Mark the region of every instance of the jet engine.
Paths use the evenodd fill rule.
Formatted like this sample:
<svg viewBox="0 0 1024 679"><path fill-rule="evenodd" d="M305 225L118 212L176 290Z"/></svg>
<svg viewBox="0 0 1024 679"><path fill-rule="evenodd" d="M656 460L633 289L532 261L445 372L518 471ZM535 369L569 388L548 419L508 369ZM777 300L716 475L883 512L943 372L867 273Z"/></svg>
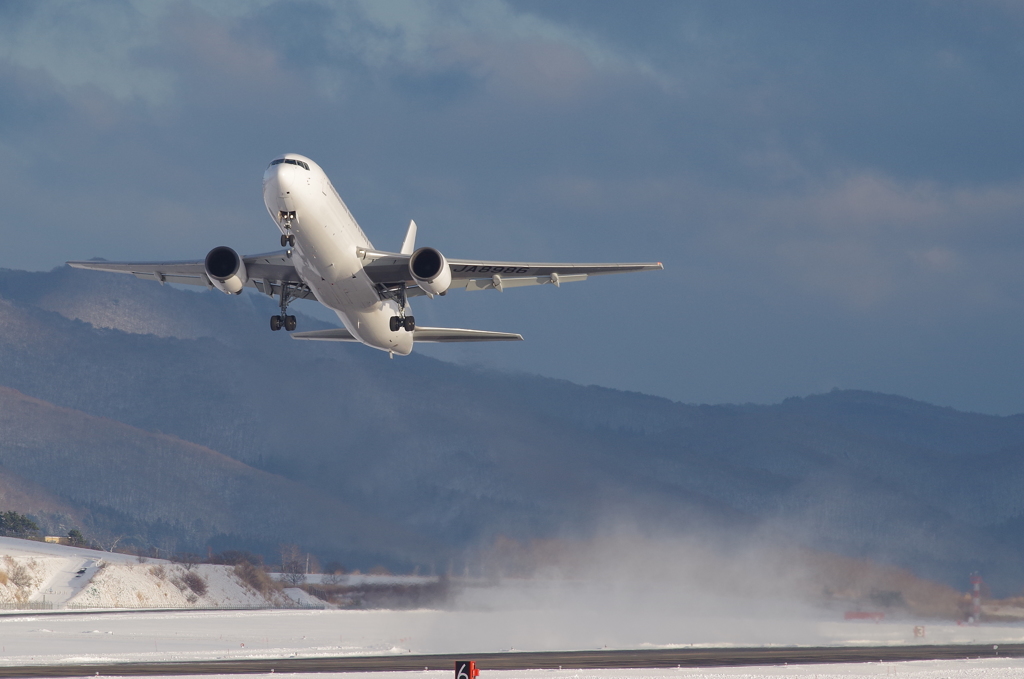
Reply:
<svg viewBox="0 0 1024 679"><path fill-rule="evenodd" d="M428 247L424 247L415 251L410 257L408 266L412 278L421 289L431 296L445 293L451 284L452 278L451 270L445 258L438 250Z"/></svg>
<svg viewBox="0 0 1024 679"><path fill-rule="evenodd" d="M211 250L205 258L205 271L211 282L215 287L225 293L232 294L240 294L248 279L244 263L239 255L231 247L219 246Z"/></svg>

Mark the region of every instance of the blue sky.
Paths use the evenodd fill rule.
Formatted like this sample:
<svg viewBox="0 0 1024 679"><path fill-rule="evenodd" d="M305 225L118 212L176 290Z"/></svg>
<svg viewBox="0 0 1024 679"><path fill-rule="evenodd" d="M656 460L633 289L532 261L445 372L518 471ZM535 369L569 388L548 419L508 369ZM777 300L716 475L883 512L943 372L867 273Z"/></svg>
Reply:
<svg viewBox="0 0 1024 679"><path fill-rule="evenodd" d="M285 150L307 154L323 166L376 247L397 248L410 217L420 224L420 240L454 257L560 261L664 261L664 272L596 279L582 284L415 300L419 323L523 332L524 344L423 348L448 360L651 393L687 402L771 402L839 387L876 390L993 414L1024 412L1024 46L1024 4L1013 2L658 2L115 2L0 2L0 197L2 204L0 266L47 271L69 259L197 259L224 243L246 253L275 249L277 236L260 198L260 176L269 159Z"/></svg>

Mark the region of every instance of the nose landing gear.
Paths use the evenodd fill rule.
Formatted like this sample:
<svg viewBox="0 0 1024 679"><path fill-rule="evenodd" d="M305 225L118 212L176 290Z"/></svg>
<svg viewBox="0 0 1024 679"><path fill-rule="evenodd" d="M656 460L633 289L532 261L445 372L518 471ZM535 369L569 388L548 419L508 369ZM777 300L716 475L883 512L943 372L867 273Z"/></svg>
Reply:
<svg viewBox="0 0 1024 679"><path fill-rule="evenodd" d="M295 237L290 232L293 220L297 217L295 211L280 211L278 214L278 219L284 229L288 232L281 235L280 242L282 247L289 246L295 247Z"/></svg>

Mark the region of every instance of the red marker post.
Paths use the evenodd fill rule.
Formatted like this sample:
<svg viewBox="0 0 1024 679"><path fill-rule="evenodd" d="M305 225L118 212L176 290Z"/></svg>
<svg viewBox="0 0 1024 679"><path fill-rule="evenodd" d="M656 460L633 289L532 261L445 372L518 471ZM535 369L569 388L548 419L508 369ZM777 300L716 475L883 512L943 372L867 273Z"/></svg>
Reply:
<svg viewBox="0 0 1024 679"><path fill-rule="evenodd" d="M476 679L479 675L479 671L477 668L475 661L456 661L455 666L455 679Z"/></svg>

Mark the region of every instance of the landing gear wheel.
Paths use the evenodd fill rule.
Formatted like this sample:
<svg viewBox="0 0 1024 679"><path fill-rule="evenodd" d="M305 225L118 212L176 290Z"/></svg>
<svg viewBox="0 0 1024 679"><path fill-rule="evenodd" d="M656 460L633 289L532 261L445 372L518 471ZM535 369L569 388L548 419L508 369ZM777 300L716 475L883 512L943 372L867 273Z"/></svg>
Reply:
<svg viewBox="0 0 1024 679"><path fill-rule="evenodd" d="M272 331L277 331L281 329L282 324L281 320L282 316L272 316L270 320L270 326Z"/></svg>
<svg viewBox="0 0 1024 679"><path fill-rule="evenodd" d="M389 325L391 332L396 332L402 327L403 321L402 317L396 316L391 316Z"/></svg>
<svg viewBox="0 0 1024 679"><path fill-rule="evenodd" d="M288 237L287 235L283 234L282 234L280 238L280 245L283 247L287 246L289 242Z"/></svg>
<svg viewBox="0 0 1024 679"><path fill-rule="evenodd" d="M287 236L287 241L288 245L294 247L295 245L295 237L293 234Z"/></svg>
<svg viewBox="0 0 1024 679"><path fill-rule="evenodd" d="M297 326L297 321L295 315L289 315L285 317L284 326L287 332L291 332L295 330Z"/></svg>
<svg viewBox="0 0 1024 679"><path fill-rule="evenodd" d="M404 329L408 332L413 332L415 329L415 320L413 316L404 317L403 324Z"/></svg>

